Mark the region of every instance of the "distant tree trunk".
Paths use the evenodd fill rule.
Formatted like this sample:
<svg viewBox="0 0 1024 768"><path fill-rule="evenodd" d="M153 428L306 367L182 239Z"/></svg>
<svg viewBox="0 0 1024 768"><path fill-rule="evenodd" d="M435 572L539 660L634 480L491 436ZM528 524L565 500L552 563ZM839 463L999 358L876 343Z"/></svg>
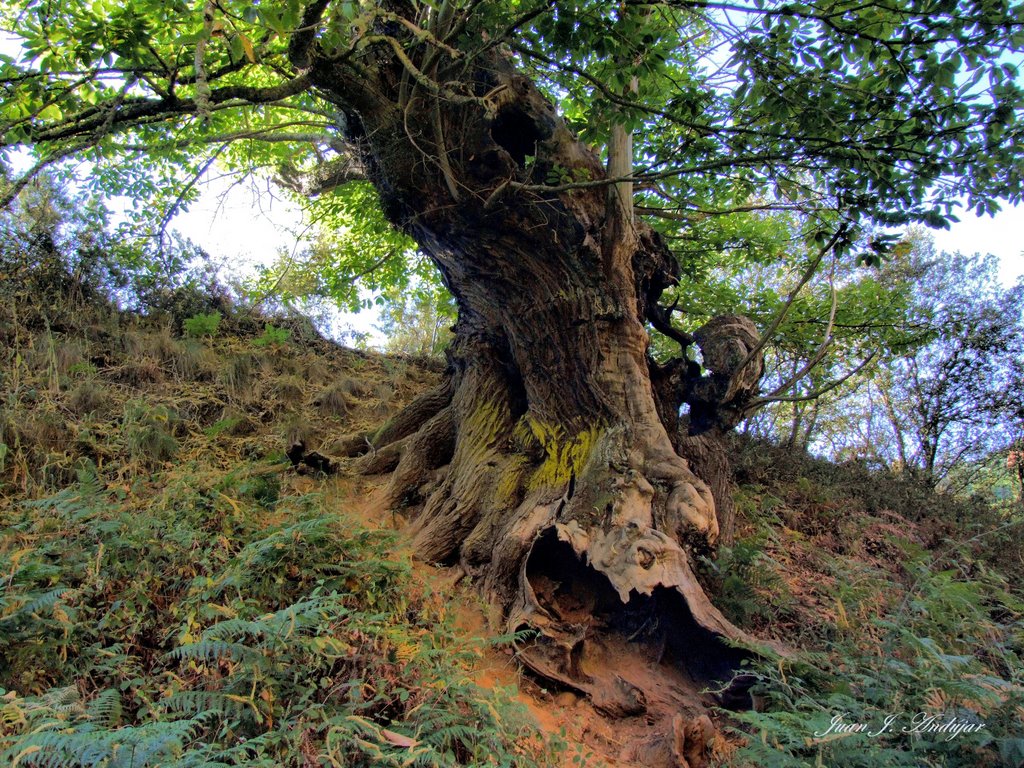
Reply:
<svg viewBox="0 0 1024 768"><path fill-rule="evenodd" d="M526 663L541 674L586 693L609 712L665 716L678 705L590 660L600 654L608 636L648 638L661 652L643 651L648 658L672 656L701 678L722 677L737 658L721 641L747 639L711 603L692 574L685 543L712 544L720 534L713 493L676 451L670 437L683 396L696 393L698 408L709 412L719 400L748 394L761 372L760 357L747 362L743 388L707 378L690 366L676 366L675 404L660 413L652 384L645 326L664 287L675 281L679 270L671 253L652 229L627 219L607 194L601 160L568 131L546 98L497 51L482 57L443 98L382 45L375 68L357 70L297 49L296 62L308 64L314 83L345 111L349 137L358 148L390 219L413 237L438 266L460 310L449 358L452 379L444 392L424 397L374 438L375 452L362 460L367 471L392 470L388 500L412 504L415 551L429 561L461 564L500 610L508 629L535 628L541 637L521 654ZM555 170L563 177L594 183L581 189L545 189L536 183ZM706 361L716 338L710 329L704 342Z"/></svg>

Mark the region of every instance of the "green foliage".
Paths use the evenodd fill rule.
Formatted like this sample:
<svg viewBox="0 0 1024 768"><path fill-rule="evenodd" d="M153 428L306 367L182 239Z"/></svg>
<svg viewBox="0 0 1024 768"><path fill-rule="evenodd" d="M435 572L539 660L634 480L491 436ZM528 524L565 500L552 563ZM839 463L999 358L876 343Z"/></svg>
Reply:
<svg viewBox="0 0 1024 768"><path fill-rule="evenodd" d="M802 653L792 659L754 664L759 681L753 692L765 702L762 711L735 715L751 734L737 757L738 764L786 767L829 765L871 768L879 766L938 766L1019 765L1022 757L1020 736L1024 722L1024 603L1009 592L1003 578L983 568L968 580L957 570L937 570L929 559L907 553L905 574L911 585L895 584L880 575L836 564L837 587L829 592L840 612L834 634L817 653ZM985 724L952 737L949 733L929 731L928 726L952 723ZM862 732L842 732L832 727L836 716L842 724L866 724ZM896 716L887 729L885 717Z"/></svg>
<svg viewBox="0 0 1024 768"><path fill-rule="evenodd" d="M277 327L270 323L267 323L264 328L263 334L255 339L254 338L253 344L258 347L279 347L286 344L292 333L287 329Z"/></svg>
<svg viewBox="0 0 1024 768"><path fill-rule="evenodd" d="M0 10L5 27L21 44L20 53L0 58L0 151L29 146L38 164L4 188L3 199L13 197L29 177L79 155L91 161L88 185L99 194L124 194L134 203L126 213L134 228L161 241L170 214L197 199L196 177L216 162L234 173L271 169L307 206L327 234L307 252L272 265L257 280L259 295L289 305L325 296L342 307L396 299L418 269L411 241L388 225L377 195L349 163L363 84L400 49L407 97L409 77L430 91L464 95L474 91L467 77L480 57L501 46L543 88L584 140L601 152L613 126L625 126L635 138L641 212L663 217L662 228L686 263L704 253L755 254L773 213L792 217L801 247L820 247L841 221L852 226L837 247L877 264L892 250L885 234L869 238L873 224L949 224L959 198L976 211L989 212L1021 198L1020 148L1023 96L1015 53L1023 48L1019 4L982 2L965 9L900 1L882 8L840 2L759 2L722 9L713 4L516 1L403 4L401 22L381 3L327 2L315 36L321 53L352 73L332 79L333 93L320 92L295 72L287 53L293 37L305 34L299 0L258 3L223 0L206 20L199 7L145 1L118 8L102 1L49 4L18 0ZM529 181L538 184L588 181L533 153ZM459 183L471 188L474 161L450 146ZM437 156L424 144L421 167L432 170ZM404 218L393 198L391 220ZM442 108L459 108L456 100L441 99Z"/></svg>
<svg viewBox="0 0 1024 768"><path fill-rule="evenodd" d="M456 321L455 303L446 289L429 281L415 283L398 301L391 302L382 310L380 327L387 337L386 350L391 353L426 356L441 356L451 337L450 329Z"/></svg>
<svg viewBox="0 0 1024 768"><path fill-rule="evenodd" d="M877 351L872 364L835 391L813 401L785 403L759 414L751 426L756 433L840 459L857 458L913 475L928 484L956 492L979 490L978 480L987 472L995 482L994 463L1004 462L1024 411L1024 393L1018 374L1024 364L1024 284L1004 289L998 281L996 260L990 256L936 253L930 239L915 231L903 241L902 250L874 275L848 281L836 291L840 301L836 315L837 330L832 350L819 366L785 394L800 397L819 383L853 369L858 357L872 347ZM822 314L828 311L812 285L805 300L795 302L769 355L769 382L804 363L813 348L800 328L820 327Z"/></svg>
<svg viewBox="0 0 1024 768"><path fill-rule="evenodd" d="M9 298L17 291L17 298L32 297L31 313L47 317L49 322L59 322L85 304L100 306L110 302L122 308L168 313L178 322L189 315L227 304L227 291L219 285L209 263L209 256L196 246L177 237L155 240L112 225L112 217L99 196L76 190L78 186L64 174L48 174L35 178L9 206L0 212L0 273L5 279L1 295Z"/></svg>
<svg viewBox="0 0 1024 768"><path fill-rule="evenodd" d="M973 482L973 468L994 452L1003 460L1016 432L1024 421L1024 390L1020 385L1020 372L1024 366L1024 281L1006 290L999 284L997 259L988 255L936 254L932 248L922 247L910 254L908 269L917 278L909 287L911 320L928 331L927 341L912 352L886 361L884 375L876 383L892 407L876 452L891 465L901 465L930 483L962 490Z"/></svg>
<svg viewBox="0 0 1024 768"><path fill-rule="evenodd" d="M139 401L130 401L126 403L122 426L122 440L127 453L131 458L145 463L156 464L173 458L178 449L178 443L173 434L174 425L179 419L173 411L164 406L151 406Z"/></svg>
<svg viewBox="0 0 1024 768"><path fill-rule="evenodd" d="M157 765L196 766L301 766L320 761L334 765L535 766L541 744L504 692L484 692L468 676L476 649L454 639L440 602L410 589L409 564L396 554L391 534L367 531L327 508L318 496L280 497L278 482L260 465L240 465L229 473L209 473L190 463L165 476L160 490L141 498L102 481L93 466L82 467L77 484L53 496L0 513L0 565L7 587L0 595L0 761L25 766Z"/></svg>
<svg viewBox="0 0 1024 768"><path fill-rule="evenodd" d="M260 269L254 281L245 288L251 295L269 298L281 306L288 307L310 300L325 300L346 311L355 312L375 304L366 294L378 296L380 303L399 300L412 280L427 279L433 285L440 284L434 268L415 252L415 245L410 239L394 229L381 213L378 194L369 183L351 181L319 201L317 237L309 248L298 254L283 256L275 263Z"/></svg>
<svg viewBox="0 0 1024 768"><path fill-rule="evenodd" d="M222 317L218 311L211 313L202 313L191 316L183 321L183 328L187 336L196 337L211 336L215 335L221 321Z"/></svg>
<svg viewBox="0 0 1024 768"><path fill-rule="evenodd" d="M703 558L701 563L712 584L712 591L716 597L716 604L730 620L742 626L749 626L780 618L786 611L788 599L785 583L778 577L777 568L769 565L770 557L765 550L765 530L751 537L740 539L733 546L720 546L714 559Z"/></svg>
<svg viewBox="0 0 1024 768"><path fill-rule="evenodd" d="M766 659L753 664L755 712L739 714L745 744L731 764L739 766L921 766L1018 765L1012 756L1024 722L1024 597L1014 564L1020 545L1021 520L1009 521L977 500L969 502L938 494L920 482L851 462L840 465L792 453L775 445L734 443L740 488L736 498L744 537L722 556L711 573L734 577L720 602L755 632L781 638L794 653L783 659ZM942 732L912 733L914 717L938 717L935 723L983 721L987 728L950 739ZM836 715L846 724L865 723L868 733L827 731ZM757 600L771 605L767 616L758 615ZM879 734L889 714L897 716L891 728Z"/></svg>

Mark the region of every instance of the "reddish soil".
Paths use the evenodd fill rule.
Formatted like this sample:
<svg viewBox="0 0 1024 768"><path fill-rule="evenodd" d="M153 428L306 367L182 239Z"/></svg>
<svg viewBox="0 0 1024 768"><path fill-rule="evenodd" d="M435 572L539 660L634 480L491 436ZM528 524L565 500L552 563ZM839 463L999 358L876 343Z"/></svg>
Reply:
<svg viewBox="0 0 1024 768"><path fill-rule="evenodd" d="M473 681L485 689L503 688L514 691L514 697L525 706L545 737L564 746L559 767L660 768L657 764L676 767L665 751L666 734L672 734L673 717L681 714L688 723L706 706L714 705L711 699L680 665L666 661L665 641L632 637L621 632L599 633L582 644L581 668L588 676L612 686L623 680L627 689L636 688L644 691L646 702L642 713L630 716L611 716L597 708L588 697L548 684L524 671L513 648L480 643ZM413 560L413 576L428 592L442 599L457 631L471 641L496 636L501 630L471 585L464 581L460 567L441 568ZM353 478L339 475L323 485L320 491L338 499L338 507L372 526L400 530L406 521L383 504L382 478ZM537 584L537 591L550 591L546 599L557 601L560 611L580 611L582 620L600 598L578 592L556 595L558 584ZM733 747L716 729L709 741L706 765L720 765ZM680 712L680 701L693 703Z"/></svg>

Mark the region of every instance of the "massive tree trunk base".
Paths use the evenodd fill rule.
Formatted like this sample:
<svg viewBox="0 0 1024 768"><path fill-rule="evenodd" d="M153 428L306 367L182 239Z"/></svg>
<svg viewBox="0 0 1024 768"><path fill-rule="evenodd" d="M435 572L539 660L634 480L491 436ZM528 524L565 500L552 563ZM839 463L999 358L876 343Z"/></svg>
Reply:
<svg viewBox="0 0 1024 768"><path fill-rule="evenodd" d="M689 472L686 462L628 423L583 425L576 434L546 429L532 418L506 364L491 350L475 350L474 365L457 367L453 380L418 399L364 443L372 450L356 460L356 468L367 473L391 472L382 502L406 516L416 555L426 561L461 566L494 607L498 632L518 634L518 657L527 669L557 687L588 696L595 708L613 718L641 718L649 735L626 748L635 760L651 765L696 767L706 739L703 715L721 700L703 691L729 683L746 653L731 643L754 647L759 643L728 622L708 599L691 570L686 547L688 536L706 544L707 523L692 511L707 508L707 488Z"/></svg>
<svg viewBox="0 0 1024 768"><path fill-rule="evenodd" d="M656 232L633 217L627 185L602 186L607 176L601 158L572 134L550 102L502 50L494 49L469 71L452 62L464 95L453 100L414 86L403 62L375 63L376 80L365 83L334 60L315 61L310 75L317 86L340 97L352 141L381 197L383 211L431 257L458 304L459 318L449 356L451 383L424 396L363 442L368 450L356 463L365 473L391 472L385 503L407 510L415 552L425 561L461 566L495 608L506 632L532 631L520 646L520 659L535 673L586 695L604 712L650 719L662 732L644 754L666 754L666 765L689 765L702 731L690 717L708 704L698 691L706 684L727 679L742 655L727 644L755 642L718 613L694 577L685 547L713 543L720 529L711 492L673 447L651 378L646 326L662 292L681 273L672 253ZM761 364L747 364L753 345L703 344L711 377L698 387L691 370L666 397L693 389L705 418L746 389L728 369L740 366L756 383ZM578 181L581 186L539 184L553 174ZM615 167L628 173L628 150L623 141ZM434 115L421 124L409 115Z"/></svg>

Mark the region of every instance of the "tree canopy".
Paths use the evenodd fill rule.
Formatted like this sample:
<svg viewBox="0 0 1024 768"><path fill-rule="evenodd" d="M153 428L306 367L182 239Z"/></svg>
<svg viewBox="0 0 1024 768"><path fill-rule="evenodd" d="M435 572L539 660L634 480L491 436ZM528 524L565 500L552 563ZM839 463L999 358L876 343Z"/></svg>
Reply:
<svg viewBox="0 0 1024 768"><path fill-rule="evenodd" d="M540 85L583 139L601 148L615 125L625 125L634 135L639 212L662 218L662 229L700 247L709 240L747 237L735 216L725 225L720 214L788 210L802 217L806 237L823 245L842 220L869 229L873 224L947 223L961 202L982 213L1021 199L1021 90L1017 55L1024 47L1024 8L1013 2L707 2L481 1L367 3L284 0L269 3L207 2L201 10L180 1L7 2L1 23L22 44L20 54L0 56L0 85L4 92L0 134L7 166L16 147L31 147L34 164L26 174L9 171L8 200L32 174L72 157L90 161L91 184L105 191L171 206L193 198L192 176L212 163L274 173L304 193L315 193L364 174L353 158L345 111L314 83L296 51L315 42L319 57L361 70L387 52L401 60L407 80L450 103L495 96L461 92L458 75L487 51L500 50ZM538 166L516 183L525 188L605 183L535 163L531 140L509 120L507 129L523 164ZM884 244L874 240L864 253L878 256ZM841 239L852 243L852 225Z"/></svg>

